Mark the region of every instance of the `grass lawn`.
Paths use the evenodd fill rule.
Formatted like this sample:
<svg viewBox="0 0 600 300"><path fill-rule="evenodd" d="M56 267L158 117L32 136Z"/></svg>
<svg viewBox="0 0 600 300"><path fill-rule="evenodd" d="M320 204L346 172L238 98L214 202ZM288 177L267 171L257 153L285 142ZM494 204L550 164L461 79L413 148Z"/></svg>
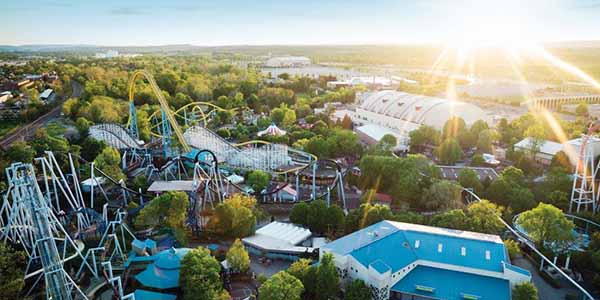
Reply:
<svg viewBox="0 0 600 300"><path fill-rule="evenodd" d="M1 122L0 123L0 137L4 137L4 136L17 128L20 124L19 122L15 121L3 121Z"/></svg>

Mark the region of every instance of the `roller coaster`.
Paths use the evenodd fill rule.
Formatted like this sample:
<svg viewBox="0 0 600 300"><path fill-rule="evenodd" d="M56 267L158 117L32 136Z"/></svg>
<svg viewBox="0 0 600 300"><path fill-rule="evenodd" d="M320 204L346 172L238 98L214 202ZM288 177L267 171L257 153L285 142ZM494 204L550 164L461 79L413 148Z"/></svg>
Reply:
<svg viewBox="0 0 600 300"><path fill-rule="evenodd" d="M227 110L207 102L192 102L173 112L151 74L142 70L133 73L129 82L129 117L125 127L115 124L100 124L90 127L90 135L123 152L124 169L130 170L136 167L145 167L161 174L163 167L158 168L151 165L151 156L156 153L152 148L158 144L162 145L162 158L171 162L180 161L193 151L208 150L216 156L219 166L231 169L260 170L285 179L299 178L301 173L312 168L312 178L310 199L315 199L320 197L315 183L319 166L330 165L326 162L320 161L316 156L294 149L282 144L275 144L260 140L255 140L237 144L229 142L208 128L209 120L216 112L225 111L236 112L236 110ZM140 77L147 80L160 105L160 109L152 113L148 118L152 142L145 144L140 140L135 102L135 84ZM322 197L330 199L330 192L343 186L343 177L345 173L340 171L324 190ZM345 205L344 192L337 192L340 204ZM174 168L165 168L165 173L183 168L174 166ZM260 195L271 194L277 191L259 191ZM296 179L296 189L300 186ZM175 144L173 138L177 138Z"/></svg>

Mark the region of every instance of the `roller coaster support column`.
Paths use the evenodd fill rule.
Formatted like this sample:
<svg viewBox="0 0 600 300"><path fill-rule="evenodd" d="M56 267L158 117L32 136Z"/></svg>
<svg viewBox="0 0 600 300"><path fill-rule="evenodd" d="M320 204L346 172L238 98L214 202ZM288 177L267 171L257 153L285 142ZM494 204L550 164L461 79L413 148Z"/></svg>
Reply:
<svg viewBox="0 0 600 300"><path fill-rule="evenodd" d="M295 178L296 192L298 196L298 198L301 194L299 183L299 179L300 173L301 172L297 171L295 173ZM296 199L299 200L300 200L300 199Z"/></svg>
<svg viewBox="0 0 600 300"><path fill-rule="evenodd" d="M139 134L137 122L137 115L134 101L130 101L129 106L129 131L132 136L137 140L139 140Z"/></svg>
<svg viewBox="0 0 600 300"><path fill-rule="evenodd" d="M166 158L171 157L171 143L172 129L170 124L167 118L167 114L164 109L161 110L162 114L162 141L164 157Z"/></svg>
<svg viewBox="0 0 600 300"><path fill-rule="evenodd" d="M343 209L346 209L346 201L345 197L344 184L343 179L344 175L338 168L336 171L336 175L339 179L338 185L338 198L340 198L342 202Z"/></svg>
<svg viewBox="0 0 600 300"><path fill-rule="evenodd" d="M312 165L312 190L311 199L316 200L316 179L317 161L314 161Z"/></svg>
<svg viewBox="0 0 600 300"><path fill-rule="evenodd" d="M42 266L40 273L45 278L46 298L55 300L73 299L72 292L75 288L84 299L88 299L64 269L65 254L67 250L67 244L71 245L79 256L83 258L78 247L70 238L50 208L38 185L32 164L13 163L6 171L9 184L12 188L12 197L14 202L20 206L19 213L26 215L27 223L15 224L21 226L21 230L31 230L34 238L34 243L30 253L30 260L27 267L34 265L32 261L40 261ZM64 234L64 238L56 238L54 229ZM63 242L63 249L59 252L57 241ZM89 266L84 260L83 264ZM33 275L39 272L35 271Z"/></svg>

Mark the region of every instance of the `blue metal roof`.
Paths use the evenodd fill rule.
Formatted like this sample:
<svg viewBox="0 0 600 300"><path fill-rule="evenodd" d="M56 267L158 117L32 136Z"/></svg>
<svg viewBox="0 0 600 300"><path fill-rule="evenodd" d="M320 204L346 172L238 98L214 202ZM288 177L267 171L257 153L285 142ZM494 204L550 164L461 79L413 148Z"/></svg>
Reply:
<svg viewBox="0 0 600 300"><path fill-rule="evenodd" d="M503 272L502 262L509 262L504 245L500 239L493 236L419 225L386 221L382 221L326 245L322 248L343 255L350 254L366 268L375 261L380 260L389 265L394 273L418 259L467 267L498 272ZM440 253L438 249L440 243L442 248ZM489 259L486 258L486 252L489 252ZM415 247L418 239L419 246ZM462 256L463 247L465 252Z"/></svg>
<svg viewBox="0 0 600 300"><path fill-rule="evenodd" d="M138 300L174 300L176 299L176 295L162 293L138 289L134 291L135 299Z"/></svg>
<svg viewBox="0 0 600 300"><path fill-rule="evenodd" d="M436 299L455 300L475 299L488 300L510 300L510 288L508 280L441 269L423 266L418 266L390 289L393 291L425 296ZM433 291L425 291L430 287Z"/></svg>
<svg viewBox="0 0 600 300"><path fill-rule="evenodd" d="M135 277L143 286L160 289L165 289L174 288L179 286L179 276L180 260L191 250L188 248L178 248L180 249L170 248L172 249L165 250L153 256L155 259L154 263L150 264L145 270L135 276Z"/></svg>
<svg viewBox="0 0 600 300"><path fill-rule="evenodd" d="M377 260L371 264L371 268L372 267L380 273L384 273L391 269L389 266L382 261L381 260Z"/></svg>

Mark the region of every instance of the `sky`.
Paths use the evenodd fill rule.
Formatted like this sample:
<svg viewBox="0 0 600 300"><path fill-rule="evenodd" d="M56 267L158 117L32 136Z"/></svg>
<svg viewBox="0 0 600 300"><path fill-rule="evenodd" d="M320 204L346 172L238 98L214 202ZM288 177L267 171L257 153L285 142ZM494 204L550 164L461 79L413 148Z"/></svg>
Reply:
<svg viewBox="0 0 600 300"><path fill-rule="evenodd" d="M561 41L570 40L600 40L600 0L447 0L362 0L216 0L212 1L154 0L28 0L0 0L0 45L51 44L86 44L108 46L137 46L179 44L190 44L202 46L229 45L261 45L336 44L391 44L494 40L502 41L509 40Z"/></svg>

